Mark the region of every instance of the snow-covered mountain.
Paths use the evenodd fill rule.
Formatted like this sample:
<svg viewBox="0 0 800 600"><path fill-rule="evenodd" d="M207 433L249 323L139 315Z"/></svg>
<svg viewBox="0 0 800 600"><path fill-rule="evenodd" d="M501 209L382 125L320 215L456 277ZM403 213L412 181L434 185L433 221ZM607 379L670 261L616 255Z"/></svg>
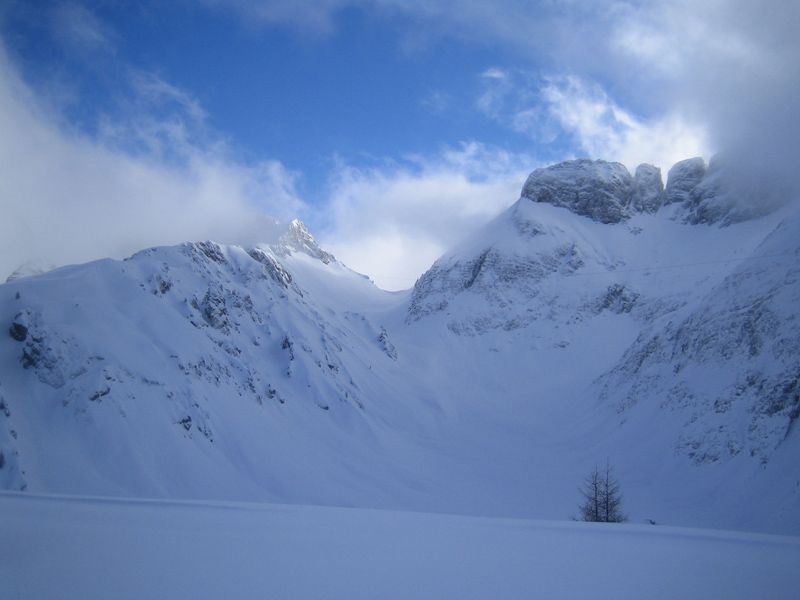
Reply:
<svg viewBox="0 0 800 600"><path fill-rule="evenodd" d="M9 334L0 341L0 487L41 492L158 497L261 500L564 519L576 512L578 484L596 462L615 464L631 519L799 533L800 470L795 463L800 441L794 424L800 412L800 220L792 202L779 207L739 196L722 165L691 158L672 167L664 187L658 168L642 164L632 177L622 165L600 161L571 161L535 171L524 184L520 199L481 231L438 260L408 292L386 293L324 251L299 221L269 243L248 249L205 242L145 250L122 262L106 260L15 279L0 287L0 315Z"/></svg>

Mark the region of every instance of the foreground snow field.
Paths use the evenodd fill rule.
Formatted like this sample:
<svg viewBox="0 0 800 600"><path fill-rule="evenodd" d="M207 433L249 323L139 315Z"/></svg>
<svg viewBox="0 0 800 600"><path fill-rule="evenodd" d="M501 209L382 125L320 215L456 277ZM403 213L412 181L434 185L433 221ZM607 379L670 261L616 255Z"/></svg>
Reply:
<svg viewBox="0 0 800 600"><path fill-rule="evenodd" d="M190 503L55 497L0 493L0 597L14 599L177 599L230 598L673 598L796 598L800 585L800 538L627 524L613 525L485 518L362 509L226 503Z"/></svg>

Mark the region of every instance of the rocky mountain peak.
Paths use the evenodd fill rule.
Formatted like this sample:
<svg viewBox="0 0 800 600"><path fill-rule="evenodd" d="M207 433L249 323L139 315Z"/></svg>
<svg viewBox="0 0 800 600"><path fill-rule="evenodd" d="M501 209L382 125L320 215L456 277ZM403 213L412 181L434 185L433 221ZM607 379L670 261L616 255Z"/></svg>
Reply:
<svg viewBox="0 0 800 600"><path fill-rule="evenodd" d="M639 212L654 213L661 207L663 201L664 187L662 180L660 169L650 164L640 164L636 169L634 177L632 201L632 207Z"/></svg>
<svg viewBox="0 0 800 600"><path fill-rule="evenodd" d="M706 164L702 157L694 157L676 163L669 171L664 196L664 204L683 203L690 200L691 191L699 185L706 173Z"/></svg>
<svg viewBox="0 0 800 600"><path fill-rule="evenodd" d="M545 168L536 169L527 179L520 195L535 202L542 202L569 209L575 213L603 223L617 223L627 218L626 208L629 204L633 190L633 181L625 166L619 163L600 160L579 159L559 163Z"/></svg>
<svg viewBox="0 0 800 600"><path fill-rule="evenodd" d="M602 223L618 223L628 218L635 212L655 213L662 205L664 189L659 168L648 164L639 165L633 177L623 164L601 160L578 159L559 163L548 167L535 170L527 179L521 193L523 198L567 208L573 212Z"/></svg>
<svg viewBox="0 0 800 600"><path fill-rule="evenodd" d="M633 177L621 163L584 159L572 160L537 169L527 179L520 194L523 198L568 209L574 213L604 224L619 223L638 213L654 214L664 206L675 205L669 217L690 224L718 224L723 226L759 217L773 211L781 205L780 199L771 199L769 182L756 187L756 192L742 184L736 168L718 157L713 157L708 165L702 157L695 157L678 162L669 171L665 187L663 183L660 169L650 164L641 164L636 169Z"/></svg>
<svg viewBox="0 0 800 600"><path fill-rule="evenodd" d="M298 219L293 219L289 224L285 233L281 235L277 243L271 246L272 250L279 255L285 255L290 252L301 252L318 259L327 264L335 261L335 257L321 248L315 239L308 230L304 223Z"/></svg>
<svg viewBox="0 0 800 600"><path fill-rule="evenodd" d="M698 157L676 163L669 172L667 185L664 194L664 205L679 204L675 217L689 224L718 224L724 226L760 217L770 213L782 206L786 199L769 180L755 185L741 174L748 169L736 165L719 156L713 156L707 166L704 160Z"/></svg>

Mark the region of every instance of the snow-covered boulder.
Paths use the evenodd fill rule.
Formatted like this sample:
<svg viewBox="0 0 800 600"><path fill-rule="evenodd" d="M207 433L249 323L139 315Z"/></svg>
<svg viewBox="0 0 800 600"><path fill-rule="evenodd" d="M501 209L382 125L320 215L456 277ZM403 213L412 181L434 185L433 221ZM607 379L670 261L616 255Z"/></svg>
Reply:
<svg viewBox="0 0 800 600"><path fill-rule="evenodd" d="M661 176L661 170L653 165L647 164L640 164L636 169L633 182L633 193L631 203L632 208L639 212L653 213L657 212L663 202L664 188Z"/></svg>
<svg viewBox="0 0 800 600"><path fill-rule="evenodd" d="M579 215L585 216L602 223L619 223L628 217L626 209L630 203L633 190L633 180L623 164L598 160L579 159L560 163L544 168L536 169L528 178L523 187L521 196L536 202L542 202L566 208Z"/></svg>

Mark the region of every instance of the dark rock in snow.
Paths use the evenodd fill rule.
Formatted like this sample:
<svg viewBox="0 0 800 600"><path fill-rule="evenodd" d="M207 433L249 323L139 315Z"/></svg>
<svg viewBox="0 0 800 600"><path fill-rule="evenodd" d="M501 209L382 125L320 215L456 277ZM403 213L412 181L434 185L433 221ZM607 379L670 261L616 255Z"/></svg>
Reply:
<svg viewBox="0 0 800 600"><path fill-rule="evenodd" d="M213 242L208 241L204 242L199 242L194 245L197 250L209 259L216 263L223 264L227 262L220 246Z"/></svg>
<svg viewBox="0 0 800 600"><path fill-rule="evenodd" d="M566 208L577 214L588 217L602 223L619 223L628 217L626 210L631 201L633 190L633 180L625 167L619 163L596 160L580 159L560 163L548 167L535 170L528 178L523 187L521 196L536 202L542 202Z"/></svg>
<svg viewBox="0 0 800 600"><path fill-rule="evenodd" d="M226 332L230 332L230 321L228 308L226 304L226 298L221 286L209 286L209 288L199 305L204 320L212 327Z"/></svg>
<svg viewBox="0 0 800 600"><path fill-rule="evenodd" d="M646 164L642 164L637 167L634 177L633 192L631 204L632 208L639 212L653 213L657 212L663 202L664 188L661 176L661 170L653 165Z"/></svg>
<svg viewBox="0 0 800 600"><path fill-rule="evenodd" d="M664 205L687 202L691 197L691 193L704 178L706 171L706 165L704 160L700 157L696 157L678 162L669 170L666 187L664 193Z"/></svg>
<svg viewBox="0 0 800 600"><path fill-rule="evenodd" d="M385 328L382 327L380 333L378 337L378 341L385 354L390 358L397 361L397 352L394 344L390 341L388 333Z"/></svg>
<svg viewBox="0 0 800 600"><path fill-rule="evenodd" d="M13 322L9 329L9 333L12 338L18 342L22 342L26 340L28 333L28 328L24 325L17 322Z"/></svg>
<svg viewBox="0 0 800 600"><path fill-rule="evenodd" d="M158 290L161 295L165 294L171 289L173 284L170 280L159 278L158 281Z"/></svg>
<svg viewBox="0 0 800 600"><path fill-rule="evenodd" d="M755 197L751 197L754 191L741 181L738 181L731 165L724 162L717 157L713 157L703 179L691 192L688 200L684 203L685 215L683 220L690 224L711 224L718 223L725 226L763 216L778 208L782 203L782 199L774 197L771 188L767 185L755 191Z"/></svg>
<svg viewBox="0 0 800 600"><path fill-rule="evenodd" d="M639 297L638 293L632 291L625 286L620 284L614 284L607 287L607 291L598 299L596 307L598 312L605 310L618 314L625 313L630 313Z"/></svg>
<svg viewBox="0 0 800 600"><path fill-rule="evenodd" d="M254 248L247 251L249 256L264 266L267 274L272 279L282 287L288 289L293 280L291 274L271 256L259 248Z"/></svg>
<svg viewBox="0 0 800 600"><path fill-rule="evenodd" d="M691 159L677 163L670 171L665 197L665 204L680 203L680 209L675 216L687 224L719 224L725 226L763 216L778 208L784 199L774 193L768 184L753 189L751 184L739 177L736 167L715 156L711 160L707 168L701 158Z"/></svg>
<svg viewBox="0 0 800 600"><path fill-rule="evenodd" d="M101 401L99 400L110 393L110 387L107 386L102 389L95 392L89 397L89 400L94 402Z"/></svg>
<svg viewBox="0 0 800 600"><path fill-rule="evenodd" d="M286 335L283 339L281 343L281 349L288 351L289 359L291 361L295 360L294 349L294 345L290 338Z"/></svg>

